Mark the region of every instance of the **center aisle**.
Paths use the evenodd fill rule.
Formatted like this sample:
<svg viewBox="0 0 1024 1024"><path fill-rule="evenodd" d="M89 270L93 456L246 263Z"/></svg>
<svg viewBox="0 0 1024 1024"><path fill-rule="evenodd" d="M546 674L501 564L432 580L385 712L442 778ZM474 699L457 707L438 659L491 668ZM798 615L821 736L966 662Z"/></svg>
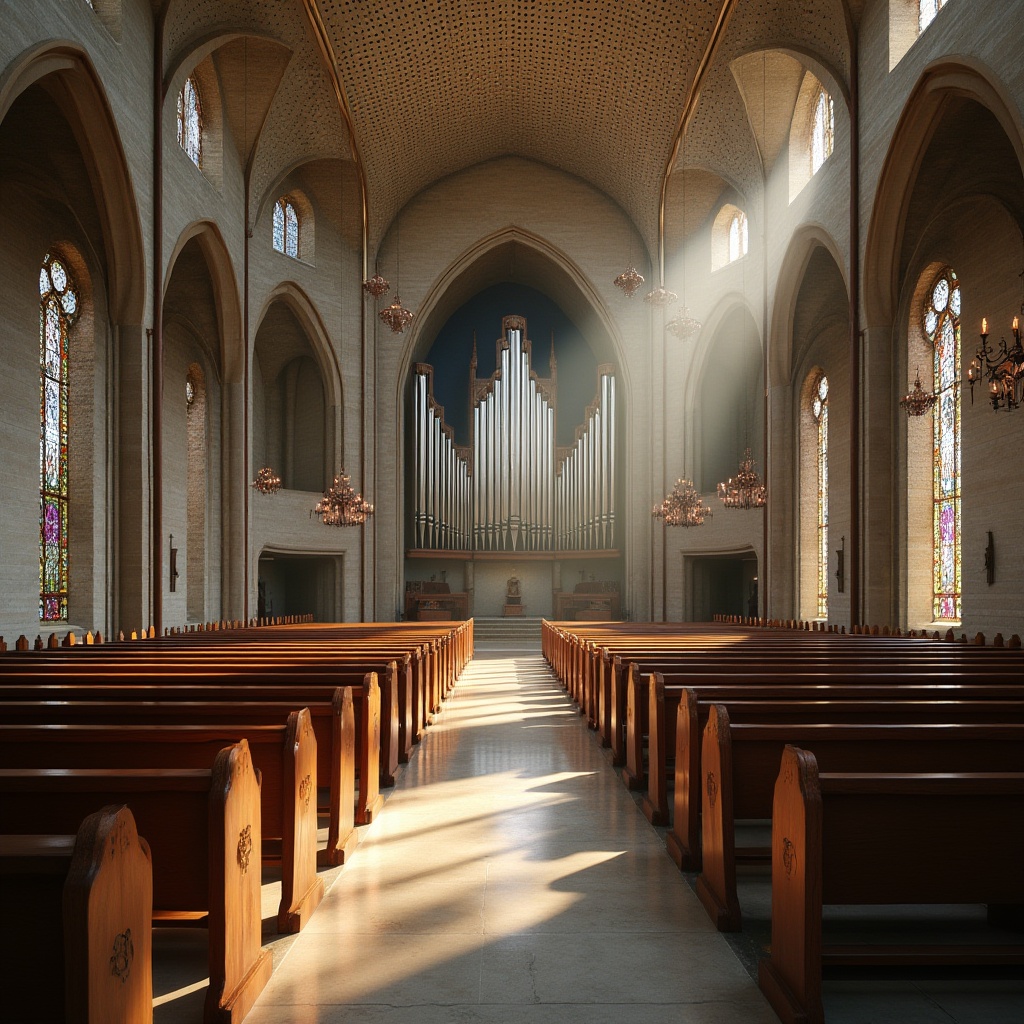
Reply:
<svg viewBox="0 0 1024 1024"><path fill-rule="evenodd" d="M439 717L414 753L377 822L371 826L305 930L297 937L247 1019L247 1024L398 1024L543 1022L549 1024L619 1024L624 1018L645 1023L777 1024L777 1019L668 856L658 833L647 823L541 656L482 652L469 665Z"/></svg>

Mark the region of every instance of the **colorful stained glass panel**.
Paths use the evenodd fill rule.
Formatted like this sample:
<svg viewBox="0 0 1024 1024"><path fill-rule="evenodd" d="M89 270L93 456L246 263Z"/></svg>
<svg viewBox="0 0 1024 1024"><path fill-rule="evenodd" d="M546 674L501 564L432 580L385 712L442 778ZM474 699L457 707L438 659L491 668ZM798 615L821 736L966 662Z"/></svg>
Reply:
<svg viewBox="0 0 1024 1024"><path fill-rule="evenodd" d="M40 273L40 538L40 618L46 621L66 621L69 566L68 533L69 504L68 487L68 333L79 310L78 294L66 268L59 260L47 255Z"/></svg>
<svg viewBox="0 0 1024 1024"><path fill-rule="evenodd" d="M934 376L939 394L939 402L933 414L933 614L936 620L959 622L961 617L961 408L958 376L960 360L960 326L958 317L961 307L960 285L954 273L947 268L932 287L923 318L934 352Z"/></svg>

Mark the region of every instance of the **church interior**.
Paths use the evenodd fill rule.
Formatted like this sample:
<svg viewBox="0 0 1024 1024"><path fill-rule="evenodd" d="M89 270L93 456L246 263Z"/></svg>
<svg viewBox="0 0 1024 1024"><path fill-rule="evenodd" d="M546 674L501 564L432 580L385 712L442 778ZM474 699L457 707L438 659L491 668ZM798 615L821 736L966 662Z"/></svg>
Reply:
<svg viewBox="0 0 1024 1024"><path fill-rule="evenodd" d="M357 730L373 694L384 735L358 734L354 750L391 750L408 786L446 786L465 739L537 711L523 778L547 756L560 784L628 733L626 671L615 698L614 644L632 624L651 632L650 664L679 704L675 675L651 653L696 623L694 646L726 655L733 632L771 627L817 644L893 640L891 660L868 653L861 674L895 679L905 643L938 641L980 665L1000 722L1017 723L1018 651L1024 627L1024 522L1013 468L1024 429L1024 5L1006 0L189 0L17 0L2 5L0 51L0 450L7 463L0 552L0 683L3 701L66 699L55 688L87 677L67 648L88 645L98 667L123 644L173 640L226 676L288 664L291 643L319 672L320 644L349 643L379 687L353 672ZM302 981L280 983L272 1000L199 1008L199 1017L252 1024L346 1020L603 1021L635 999L604 992L590 960L592 1001L531 978L545 1015L415 1013L415 1002L353 1017L367 992L301 1002ZM644 1020L787 1020L758 991L756 962L703 1018L694 992L651 997ZM898 1001L870 1020L1024 1020L1020 975L995 980L1003 1001L930 1011ZM375 884L390 870L360 764L361 846ZM328 874L370 918L386 911L359 895L359 858ZM490 737L464 772L513 779L517 755L501 765ZM185 684L180 671L132 654L136 684ZM45 647L50 698L13 690ZM643 797L645 781L598 800L625 821ZM830 1022L869 1020L834 987L826 1003ZM190 1002L158 1001L148 1018L164 1024L190 1019ZM648 813L673 884L688 888L663 851L669 821ZM600 746L562 738L568 720L591 730ZM508 968L541 952L500 947ZM508 788L510 805L526 807L531 789ZM549 756L536 741L549 729L561 745ZM494 722L476 720L493 689ZM635 707L641 739L654 713ZM582 653L560 667L559 642ZM653 870L634 848L632 875ZM606 675L594 650L612 648Z"/></svg>

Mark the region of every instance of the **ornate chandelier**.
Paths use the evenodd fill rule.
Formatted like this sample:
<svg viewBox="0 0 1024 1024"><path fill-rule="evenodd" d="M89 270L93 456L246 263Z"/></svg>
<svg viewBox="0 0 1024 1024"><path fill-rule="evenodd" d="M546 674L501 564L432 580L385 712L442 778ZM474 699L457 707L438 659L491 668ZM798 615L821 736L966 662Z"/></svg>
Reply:
<svg viewBox="0 0 1024 1024"><path fill-rule="evenodd" d="M362 286L364 290L375 299L379 298L389 290L390 286L389 282L383 277L379 273L375 272L374 276L362 282Z"/></svg>
<svg viewBox="0 0 1024 1024"><path fill-rule="evenodd" d="M981 343L974 358L969 365L967 374L973 403L974 385L985 375L988 380L989 397L994 411L1004 407L1009 410L1014 409L1024 401L1024 348L1021 343L1019 317L1015 316L1012 322L1014 346L1008 349L1005 338L1001 339L999 353L989 347L987 318L982 319Z"/></svg>
<svg viewBox="0 0 1024 1024"><path fill-rule="evenodd" d="M324 525L341 527L363 525L374 512L374 507L355 492L350 483L350 478L342 469L342 474L335 477L332 485L324 494L310 514L317 514Z"/></svg>
<svg viewBox="0 0 1024 1024"><path fill-rule="evenodd" d="M644 296L644 301L655 307L661 308L675 301L678 297L676 293L667 289L663 286L659 285Z"/></svg>
<svg viewBox="0 0 1024 1024"><path fill-rule="evenodd" d="M622 290L627 297L631 298L642 285L644 282L644 277L638 273L634 266L630 265L627 269L618 275L614 280L614 284Z"/></svg>
<svg viewBox="0 0 1024 1024"><path fill-rule="evenodd" d="M260 469L257 473L256 477L251 486L263 494L273 494L280 490L282 483L280 477L276 476L271 467L267 466Z"/></svg>
<svg viewBox="0 0 1024 1024"><path fill-rule="evenodd" d="M400 298L397 291L393 301L388 307L379 311L379 318L390 328L393 333L402 333L414 317L413 313L402 306Z"/></svg>
<svg viewBox="0 0 1024 1024"><path fill-rule="evenodd" d="M689 316L689 307L680 307L675 317L666 323L665 329L681 340L687 340L697 335L703 326L701 322Z"/></svg>
<svg viewBox="0 0 1024 1024"><path fill-rule="evenodd" d="M934 406L938 396L931 392L924 391L918 370L913 388L910 392L900 399L899 404L906 412L909 417L919 417L924 415Z"/></svg>
<svg viewBox="0 0 1024 1024"><path fill-rule="evenodd" d="M681 478L676 483L672 491L661 503L653 508L651 516L663 519L667 526L676 526L687 527L703 525L705 519L712 516L711 508L703 504L701 497L695 490L691 481Z"/></svg>
<svg viewBox="0 0 1024 1024"><path fill-rule="evenodd" d="M717 494L727 508L747 509L764 507L766 503L766 486L754 469L754 462L749 446L745 451L736 476L718 484Z"/></svg>

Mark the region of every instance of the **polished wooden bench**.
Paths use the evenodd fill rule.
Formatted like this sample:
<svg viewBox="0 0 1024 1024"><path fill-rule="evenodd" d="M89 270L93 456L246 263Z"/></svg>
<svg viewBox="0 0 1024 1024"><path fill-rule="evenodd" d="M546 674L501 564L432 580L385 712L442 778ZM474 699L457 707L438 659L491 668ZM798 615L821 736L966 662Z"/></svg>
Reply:
<svg viewBox="0 0 1024 1024"><path fill-rule="evenodd" d="M271 977L272 956L261 944L260 811L259 783L245 740L221 750L210 769L0 769L0 818L7 833L48 834L72 832L96 806L127 804L152 851L154 921L195 921L207 923L209 984L204 1011L205 1024L239 1024Z"/></svg>
<svg viewBox="0 0 1024 1024"><path fill-rule="evenodd" d="M73 671L74 666L65 664L58 671L42 663L36 671L23 673L15 683L10 675L0 677L0 700L51 702L93 700L127 702L189 702L224 701L285 703L293 707L333 702L328 736L322 713L314 716L314 729L318 722L322 731L316 732L319 749L329 753L329 761L319 763L332 787L331 808L335 808L334 786L339 777L343 747L331 737L339 737L345 697L338 698L346 689L351 693L356 739L356 768L359 784L355 814L358 825L372 822L384 804L380 789L380 691L375 672L362 677L360 686L339 688L332 683L336 676L328 675L326 682L316 682L317 677L305 675L290 681L250 683L244 678L208 679L179 666L175 669L153 666L143 676L133 666L100 666L94 671ZM338 821L339 836L343 836L340 816L345 811L339 802L337 812L332 809L332 823ZM340 841L328 845L334 857L342 855ZM342 799L342 789L338 789L338 802Z"/></svg>
<svg viewBox="0 0 1024 1024"><path fill-rule="evenodd" d="M682 871L701 870L701 810L703 797L702 736L713 705L725 706L732 721L769 725L787 723L800 727L810 723L857 724L973 723L1000 722L1024 723L1024 695L1015 700L953 698L949 696L909 699L899 687L887 695L874 688L869 696L850 694L849 687L820 688L816 699L770 698L737 684L734 688L714 687L700 691L684 687L677 710L673 774L671 828L665 840L669 854ZM650 762L649 789L642 803L649 816L663 823L651 810L666 804L666 779L653 768L662 762L655 753ZM658 679L652 688L652 698L658 700ZM657 728L651 735L655 745L659 734ZM931 694L948 692L942 689L932 689Z"/></svg>
<svg viewBox="0 0 1024 1024"><path fill-rule="evenodd" d="M869 773L820 773L813 753L788 745L782 757L774 794L772 842L772 916L770 957L759 963L759 986L784 1024L823 1024L822 967L828 965L930 964L939 965L1024 964L1024 945L847 946L836 948L826 945L822 927L823 905L894 904L986 904L997 918L1002 907L1024 905L1024 773L907 774Z"/></svg>
<svg viewBox="0 0 1024 1024"><path fill-rule="evenodd" d="M11 1024L62 1024L66 1021L99 1022L106 1024L151 1024L153 1017L152 966L152 864L148 845L137 833L134 819L128 807L109 806L88 815L74 834L0 835L0 871L7 924L0 938L0 958L4 964L3 1019Z"/></svg>
<svg viewBox="0 0 1024 1024"><path fill-rule="evenodd" d="M977 701L1024 699L1024 684L1015 673L1000 673L931 671L912 665L867 675L843 664L832 670L747 672L735 678L726 672L681 674L673 677L658 672L647 678L632 665L627 675L627 695L623 745L623 777L629 787L654 793L647 811L665 812L660 790L653 790L648 780L648 767L659 787L675 757L679 699L686 688L713 700L741 693L766 699L845 699L862 701L953 698Z"/></svg>
<svg viewBox="0 0 1024 1024"><path fill-rule="evenodd" d="M297 654L274 657L270 651L211 648L205 651L182 651L175 654L149 641L130 644L40 652L24 655L0 655L0 698L26 699L26 688L68 680L116 685L192 684L231 687L254 684L300 687L313 682L331 690L344 685L352 686L355 712L361 717L362 693L371 674L380 683L380 785L393 786L400 761L409 757L402 745L412 727L403 728L401 703L402 675L394 658L385 664L383 673L372 672L366 666L371 659L359 658L351 665L340 665L336 659L302 658ZM357 727L357 738L366 731Z"/></svg>
<svg viewBox="0 0 1024 1024"><path fill-rule="evenodd" d="M171 694L168 699L142 700L87 699L89 694L79 692L82 699L0 701L0 721L12 724L24 723L83 724L103 725L116 729L126 725L217 725L227 722L248 725L279 724L286 721L295 704L294 698L276 699L274 695L265 693L257 700L174 700ZM343 864L358 842L355 824L356 789L355 727L351 686L334 690L330 701L306 701L316 741L318 791L326 793L326 801L318 805L318 812L328 817L328 833L326 847L318 852L318 862L329 865Z"/></svg>
<svg viewBox="0 0 1024 1024"><path fill-rule="evenodd" d="M237 722L216 725L172 724L127 725L37 724L0 725L0 768L95 768L118 769L161 768L198 768L212 764L220 750L244 738L261 786L261 855L264 862L281 863L281 896L276 926L281 933L297 932L306 924L324 896L324 882L317 874L316 745L308 709L291 712L281 725L248 725Z"/></svg>
<svg viewBox="0 0 1024 1024"><path fill-rule="evenodd" d="M767 859L769 850L735 847L735 827L737 819L768 819L772 815L774 780L786 744L814 750L820 770L839 772L1003 772L1024 769L1024 723L838 723L825 721L797 723L731 723L725 705L713 704L703 734L700 773L702 836L702 869L697 881L697 894L720 931L739 931L742 925L736 886L736 861Z"/></svg>

